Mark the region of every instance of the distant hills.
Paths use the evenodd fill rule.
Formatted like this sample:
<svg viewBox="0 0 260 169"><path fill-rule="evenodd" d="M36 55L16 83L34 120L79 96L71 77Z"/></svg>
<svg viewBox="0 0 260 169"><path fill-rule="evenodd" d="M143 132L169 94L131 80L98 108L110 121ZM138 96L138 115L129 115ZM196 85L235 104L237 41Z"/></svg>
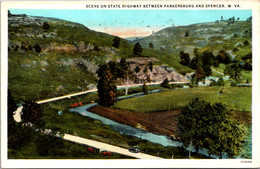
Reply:
<svg viewBox="0 0 260 169"><path fill-rule="evenodd" d="M88 28L81 24L54 18L50 18L22 15L14 15L9 13L8 22L8 35L9 39L8 48L8 62L9 66L8 77L8 86L17 100L40 99L90 89L96 84L97 80L96 71L99 65L111 61L118 61L122 58L152 58L156 58L155 64L159 66L164 65L171 67L171 70L176 71L184 75L195 70L180 64L179 53L182 50L189 53L192 58L194 48L199 48L199 52L206 50L211 50L215 53L222 49L230 51L238 44L246 40L251 41L252 23L248 21L236 21L230 24L226 21L199 24L195 24L187 26L169 27L162 30L147 37L122 39L121 38L119 48L112 47L114 36L105 33L97 32ZM133 55L133 50L135 42L140 42L143 48L143 53L139 56ZM235 54L241 57L251 51L250 47L242 49ZM152 42L153 48L148 45Z"/></svg>
<svg viewBox="0 0 260 169"><path fill-rule="evenodd" d="M178 54L181 49L193 55L193 48L201 48L201 50L207 50L205 49L211 50L215 53L222 49L231 50L236 44L245 40L251 40L252 32L252 21L235 21L231 23L227 20L224 21L219 21L206 23L202 23L194 24L186 26L175 26L166 28L159 31L155 33L150 36L140 39L139 41L144 47L148 47L149 43L153 43L154 48L160 50L164 50L170 53Z"/></svg>

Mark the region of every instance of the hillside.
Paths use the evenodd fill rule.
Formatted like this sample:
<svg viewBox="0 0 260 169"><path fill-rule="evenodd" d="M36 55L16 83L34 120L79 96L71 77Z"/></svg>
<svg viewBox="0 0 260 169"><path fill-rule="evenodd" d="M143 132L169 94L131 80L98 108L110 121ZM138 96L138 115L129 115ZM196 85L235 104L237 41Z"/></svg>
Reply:
<svg viewBox="0 0 260 169"><path fill-rule="evenodd" d="M50 18L22 15L15 15L9 14L8 21L8 34L9 38L8 49L8 63L9 69L8 84L16 100L22 101L30 99L42 99L90 89L96 86L97 78L96 71L100 65L110 61L118 61L122 58L135 58L133 51L134 45L127 40L121 39L119 48L112 47L114 36L107 34L94 31L80 24L54 18ZM144 49L141 56L147 58L155 58L164 54L158 50ZM164 71L164 75L158 80L162 81L167 75ZM178 72L174 71L172 76L179 76ZM158 66L162 64L159 60L155 59ZM159 68L158 71L162 70L164 68ZM153 73L158 73L154 71Z"/></svg>
<svg viewBox="0 0 260 169"><path fill-rule="evenodd" d="M239 48L242 43L247 39L250 43L252 40L252 21L235 21L231 24L228 20L220 21L205 23L201 23L185 26L175 26L166 28L159 31L145 38L138 40L143 47L149 47L149 43L153 43L154 49L160 50L165 53L168 53L168 58L159 58L166 62L175 68L181 71L182 69L179 64L180 51L183 51L189 54L192 59L194 56L194 49L198 47L198 52L201 53L206 50L212 51L214 55L217 55L220 50L224 49L234 57L240 58L245 55L251 52L251 45L242 48L239 51L233 52L234 47Z"/></svg>
<svg viewBox="0 0 260 169"><path fill-rule="evenodd" d="M179 53L179 51L183 50L193 55L193 48L200 48L214 50L215 53L220 50L224 48L231 51L236 44L245 40L251 40L250 32L252 32L252 23L248 21L236 21L232 24L229 24L228 21L218 21L220 22L202 23L185 26L179 26L169 27L159 31L145 38L140 39L139 42L144 46L148 47L149 43L153 43L155 49L159 49L170 52ZM245 31L248 31L247 36ZM186 32L189 34L185 36Z"/></svg>
<svg viewBox="0 0 260 169"><path fill-rule="evenodd" d="M8 21L8 34L9 38L8 49L8 62L9 66L8 87L12 92L16 100L22 101L30 99L42 99L90 89L95 87L97 80L96 71L101 64L111 61L118 61L123 58L132 60L131 69L135 69L139 64L141 71L145 68L144 64L138 63L143 60L147 66L148 62L144 60L152 60L154 64L154 70L147 73L151 76L151 81L161 81L166 78L179 81L187 80L184 75L195 71L189 67L180 64L179 52L183 50L188 53L193 57L193 51L196 46L200 53L207 49L212 50L215 55L220 49L224 49L237 57L241 57L251 52L251 45L244 47L238 47L239 51L233 52L233 47L238 46L246 40L252 41L250 34L252 27L251 22L243 21L237 21L230 25L225 21L220 22L197 24L186 26L172 27L166 28L148 37L143 38L139 40L143 48L142 55L138 56L133 54L133 49L136 41L130 41L125 39L121 39L119 48L112 47L114 36L107 34L94 31L81 24L71 22L59 19L22 15L15 15L9 14ZM139 82L144 79L143 75L138 73ZM223 71L223 66L215 69L219 71ZM149 43L153 43L154 48L149 48ZM244 74L250 77L251 72L245 72ZM189 37L184 37L187 31L189 32Z"/></svg>

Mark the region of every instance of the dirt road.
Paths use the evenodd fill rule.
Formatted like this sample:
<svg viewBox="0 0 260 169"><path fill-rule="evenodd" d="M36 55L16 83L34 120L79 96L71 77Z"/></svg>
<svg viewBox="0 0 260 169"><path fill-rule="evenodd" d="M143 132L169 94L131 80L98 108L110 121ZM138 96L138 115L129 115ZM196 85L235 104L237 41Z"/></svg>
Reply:
<svg viewBox="0 0 260 169"><path fill-rule="evenodd" d="M94 89L86 91L70 94L66 95L52 98L48 99L40 100L41 101L36 101L36 103L41 104L54 101L61 100L67 98L72 98L70 97L81 95L90 93L97 92L97 89ZM144 85L142 84L133 84L131 85L121 85L117 86L117 89L123 89L127 87L138 87ZM184 82L171 82L168 84L187 84L190 82L186 81ZM147 85L157 85L163 83L161 82L157 82L153 83L147 83Z"/></svg>
<svg viewBox="0 0 260 169"><path fill-rule="evenodd" d="M71 141L77 143L87 145L93 147L94 147L101 150L102 151L106 151L113 152L124 155L132 157L139 159L162 159L162 158L146 154L140 153L133 153L126 149L119 147L104 143L80 137L68 134L65 134L63 138L65 140Z"/></svg>

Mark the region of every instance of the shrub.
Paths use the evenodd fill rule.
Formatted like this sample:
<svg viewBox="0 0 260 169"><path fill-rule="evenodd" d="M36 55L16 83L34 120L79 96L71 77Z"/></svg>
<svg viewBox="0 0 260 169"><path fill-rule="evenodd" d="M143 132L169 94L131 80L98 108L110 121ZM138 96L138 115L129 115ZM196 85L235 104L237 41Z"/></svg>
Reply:
<svg viewBox="0 0 260 169"><path fill-rule="evenodd" d="M120 38L115 36L113 40L113 42L112 46L116 48L119 48L121 39Z"/></svg>
<svg viewBox="0 0 260 169"><path fill-rule="evenodd" d="M234 38L238 38L239 36L239 34L235 34L237 33L233 34L233 36Z"/></svg>
<svg viewBox="0 0 260 169"><path fill-rule="evenodd" d="M247 40L246 40L242 43L246 46L247 46L251 43Z"/></svg>
<svg viewBox="0 0 260 169"><path fill-rule="evenodd" d="M40 53L42 49L41 48L39 44L35 44L33 48L34 48L35 52L36 52Z"/></svg>
<svg viewBox="0 0 260 169"><path fill-rule="evenodd" d="M171 86L169 84L168 78L167 78L161 83L161 87L167 88L171 88Z"/></svg>
<svg viewBox="0 0 260 169"><path fill-rule="evenodd" d="M142 87L144 94L148 94L148 87L145 82L143 85L143 89Z"/></svg>
<svg viewBox="0 0 260 169"><path fill-rule="evenodd" d="M186 31L185 33L185 37L189 37L189 31Z"/></svg>
<svg viewBox="0 0 260 169"><path fill-rule="evenodd" d="M95 51L99 52L101 49L96 45L95 44L94 49Z"/></svg>
<svg viewBox="0 0 260 169"><path fill-rule="evenodd" d="M133 54L137 55L141 55L141 54L143 50L143 49L140 43L136 43L133 50Z"/></svg>
<svg viewBox="0 0 260 169"><path fill-rule="evenodd" d="M49 26L48 22L45 21L43 24L43 28L44 30L48 30L50 26Z"/></svg>
<svg viewBox="0 0 260 169"><path fill-rule="evenodd" d="M233 50L233 52L239 51L240 50L236 47L234 47Z"/></svg>
<svg viewBox="0 0 260 169"><path fill-rule="evenodd" d="M231 85L232 86L236 86L236 83L235 82L231 82L230 86Z"/></svg>
<svg viewBox="0 0 260 169"><path fill-rule="evenodd" d="M154 49L154 47L153 43L149 43L149 48Z"/></svg>
<svg viewBox="0 0 260 169"><path fill-rule="evenodd" d="M221 88L220 93L219 91L220 94L227 93L227 89L225 88Z"/></svg>

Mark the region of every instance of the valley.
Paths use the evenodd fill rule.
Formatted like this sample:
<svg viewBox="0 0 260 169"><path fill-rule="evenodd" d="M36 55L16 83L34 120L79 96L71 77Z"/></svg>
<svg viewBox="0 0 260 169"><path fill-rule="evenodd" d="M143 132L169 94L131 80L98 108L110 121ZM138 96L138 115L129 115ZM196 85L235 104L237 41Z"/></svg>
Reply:
<svg viewBox="0 0 260 169"><path fill-rule="evenodd" d="M127 149L136 146L140 146L141 152L162 158L173 158L182 159L193 158L197 159L222 158L222 152L218 155L208 144L209 138L196 143L197 136L193 136L195 141L192 157L188 157L189 151L184 133L181 121L188 106L197 106L191 101L197 98L204 104L200 108L209 108L199 112L207 112L218 119L224 118L223 123L219 123L219 133L227 131L230 123L238 132L241 128L241 138L247 141L242 141L237 151L223 157L228 158L252 158L252 48L252 19L242 20L232 18L204 23L200 23L183 26L173 26L164 28L145 37L139 37L123 38L93 30L82 24L55 18L8 13L8 115L20 105L24 105L24 114L31 113L27 117L41 127L59 132L102 142ZM87 146L65 141L61 138L53 140L52 135L44 136L21 125L28 122L21 113L22 123L14 123L8 119L8 125L11 125L8 141L8 155L12 159L45 159L59 158L72 159L110 159L131 158L124 155L103 156L97 149L86 151ZM144 139L116 130L99 120L81 114L72 110L87 111L129 126L147 134L151 133L180 141L182 146L167 146ZM59 149L52 144L48 145L38 142L40 138L47 139L43 142L56 142L62 145ZM210 116L200 117L199 123L212 123ZM24 133L28 135L29 141L19 140L19 136ZM203 133L216 133L215 129L207 131L203 128ZM86 110L88 106L94 103L100 104ZM46 151L40 152L39 146L46 147ZM223 150L223 154L230 152L228 148ZM197 148L208 153L202 154ZM187 121L195 121L195 116ZM218 108L224 104L223 111ZM14 146L16 144L22 144L18 148ZM129 129L128 133L135 132ZM219 115L213 114L218 111ZM227 126L223 125L224 121Z"/></svg>

